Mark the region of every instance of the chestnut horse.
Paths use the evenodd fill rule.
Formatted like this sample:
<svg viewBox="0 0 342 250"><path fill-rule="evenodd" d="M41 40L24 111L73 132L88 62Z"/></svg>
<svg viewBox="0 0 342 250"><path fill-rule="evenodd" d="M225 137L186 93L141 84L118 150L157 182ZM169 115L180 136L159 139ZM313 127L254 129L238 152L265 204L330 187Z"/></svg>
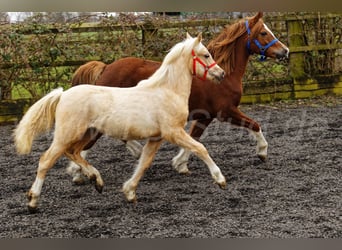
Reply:
<svg viewBox="0 0 342 250"><path fill-rule="evenodd" d="M256 151L259 158L264 161L266 160L268 144L263 135L260 125L255 121L243 113L238 108L242 94L242 80L250 55L255 54L260 54L262 60L267 57L279 59L287 58L289 53L289 49L275 37L271 30L264 23L262 19L263 14L259 13L254 16L237 22L224 28L218 36L208 43L208 48L213 57L217 62L225 71L226 75L223 81L220 85L216 85L206 80L193 78L193 82L189 102L189 115L188 120L193 120L189 133L194 139L199 139L202 134L209 124L216 118L221 121L225 121L237 126L245 128L254 136L257 142ZM134 86L141 80L147 78L160 67L160 63L153 61L130 57L118 60L108 65L98 61L92 61L78 68L73 77L73 85L84 84L91 84L116 87L130 87ZM187 149L182 149L179 153L172 161L172 165L181 173L188 173L187 163L190 153ZM68 168L68 172L72 175L74 183L81 183L84 181L79 173L79 168L71 163ZM134 154L139 155L141 146L135 142L128 142L127 146ZM96 140L95 140L84 149L89 149Z"/></svg>
<svg viewBox="0 0 342 250"><path fill-rule="evenodd" d="M201 42L202 37L200 33L195 39L188 35L186 40L175 45L166 56L158 70L148 79L140 81L137 86L130 88L111 88L102 86L86 85L80 85L64 91L60 88L51 92L30 107L15 130L15 143L18 153L25 154L30 152L34 138L40 134L51 129L55 122L55 129L52 143L49 148L40 158L36 178L28 194L29 201L28 205L29 211L35 211L41 191L47 172L63 154L78 164L83 174L94 180L96 189L101 193L103 186L103 181L99 171L87 162L80 154L84 147L91 139L93 133L100 132L120 140L130 140L147 139L137 166L131 178L125 182L122 189L128 201L136 201L136 187L144 173L149 167L163 140L170 142L194 152L199 158L205 162L214 181L222 188L226 185L225 178L222 174L220 169L211 158L203 145L188 135L184 129L189 112L188 105L193 75L205 77L218 83L223 79L225 73L215 62L206 48Z"/></svg>

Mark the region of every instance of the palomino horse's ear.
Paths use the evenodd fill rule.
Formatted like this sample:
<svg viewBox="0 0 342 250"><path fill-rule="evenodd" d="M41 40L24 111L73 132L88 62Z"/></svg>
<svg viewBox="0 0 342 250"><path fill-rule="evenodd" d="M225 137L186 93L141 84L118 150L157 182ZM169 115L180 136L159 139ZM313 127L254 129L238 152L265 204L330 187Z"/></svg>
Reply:
<svg viewBox="0 0 342 250"><path fill-rule="evenodd" d="M202 32L200 32L197 37L198 42L201 42L202 40Z"/></svg>
<svg viewBox="0 0 342 250"><path fill-rule="evenodd" d="M191 39L192 38L190 34L187 32L186 33L186 39Z"/></svg>
<svg viewBox="0 0 342 250"><path fill-rule="evenodd" d="M250 21L249 21L251 26L254 26L259 20L259 19L263 17L263 13L262 12L258 12L257 14L250 19Z"/></svg>

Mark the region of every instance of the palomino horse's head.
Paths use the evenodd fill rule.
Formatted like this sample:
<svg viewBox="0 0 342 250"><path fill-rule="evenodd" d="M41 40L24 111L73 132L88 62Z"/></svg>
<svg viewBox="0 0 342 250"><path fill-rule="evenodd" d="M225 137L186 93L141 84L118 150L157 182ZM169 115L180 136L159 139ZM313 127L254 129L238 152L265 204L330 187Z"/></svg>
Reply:
<svg viewBox="0 0 342 250"><path fill-rule="evenodd" d="M223 80L225 73L223 69L216 64L211 55L205 46L201 43L202 39L202 34L200 33L196 38L192 38L187 32L187 39L194 39L194 44L191 53L192 57L190 61L191 66L192 70L192 74L203 80L209 80L217 83Z"/></svg>
<svg viewBox="0 0 342 250"><path fill-rule="evenodd" d="M277 39L269 28L265 24L262 19L263 14L260 11L259 13L245 21L245 25L247 32L248 37L247 44L247 48L250 54L261 54L261 60L265 60L267 56L268 57L280 59L287 58L289 53L289 49L281 42Z"/></svg>

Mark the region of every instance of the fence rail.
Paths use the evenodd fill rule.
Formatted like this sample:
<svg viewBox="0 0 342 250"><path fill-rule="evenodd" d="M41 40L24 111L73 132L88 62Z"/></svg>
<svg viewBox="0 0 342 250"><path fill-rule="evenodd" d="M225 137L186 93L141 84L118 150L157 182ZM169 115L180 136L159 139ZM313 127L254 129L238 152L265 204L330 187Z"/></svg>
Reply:
<svg viewBox="0 0 342 250"><path fill-rule="evenodd" d="M150 20L127 22L114 22L107 20L98 24L57 24L49 26L37 23L13 25L0 27L0 97L3 101L0 111L0 121L17 120L29 104L51 89L61 84L68 88L72 73L77 67L91 60L99 60L108 63L125 56L134 56L157 60L161 60L171 46L183 38L185 31L195 34L200 31L204 33L205 40L208 41L219 32L223 27L237 21L232 19L219 19L172 21L157 18ZM249 103L271 101L292 98L303 98L326 94L342 95L342 14L336 13L286 13L270 16L266 13L264 19L276 36L290 48L290 59L288 63L281 63L269 60L265 63L260 63L256 57L252 56L244 78L244 94L242 98L242 103ZM18 100L19 106L15 107L16 100L25 97L31 99L26 101ZM5 104L12 107L5 109Z"/></svg>

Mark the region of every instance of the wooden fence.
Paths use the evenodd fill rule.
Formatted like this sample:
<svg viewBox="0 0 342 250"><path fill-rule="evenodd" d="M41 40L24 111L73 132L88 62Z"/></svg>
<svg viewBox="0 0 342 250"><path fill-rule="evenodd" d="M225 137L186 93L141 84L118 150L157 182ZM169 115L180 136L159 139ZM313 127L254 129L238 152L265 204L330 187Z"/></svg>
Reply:
<svg viewBox="0 0 342 250"><path fill-rule="evenodd" d="M80 25L76 27L71 25L67 27L48 27L38 24L22 29L17 27L9 33L13 36L20 34L17 39L11 42L18 54L12 55L6 52L6 46L2 44L2 62L0 59L1 79L0 92L5 90L9 86L19 89L26 87L31 96L36 92L32 86L39 85L43 93L63 82L67 87L73 71L80 65L90 60L100 60L108 63L121 57L130 55L160 60L172 45L183 38L186 30L195 35L198 31L203 31L207 41L225 26L237 20L207 19L209 20L174 21L170 22L164 21L156 23L151 21L129 24L119 24L103 23L99 26ZM265 16L264 20L280 40L290 47L290 58L288 63L281 63L270 60L262 64L252 55L244 80L244 94L242 98L242 103L268 102L287 99L306 98L328 94L342 95L342 14L323 14L319 13L309 14L287 13L283 15L271 16ZM24 99L12 96L13 88L8 96L0 102L0 122L16 122L36 98ZM23 46L22 40L26 40L34 46L35 41L43 42L28 52L19 46ZM45 45L47 52L39 49ZM18 72L18 79L12 77ZM46 53L48 59L42 60ZM31 75L27 75L27 71L32 71ZM7 55L12 60L5 60ZM54 69L53 75L49 70ZM19 58L19 62L12 59ZM26 57L20 58L25 53Z"/></svg>

